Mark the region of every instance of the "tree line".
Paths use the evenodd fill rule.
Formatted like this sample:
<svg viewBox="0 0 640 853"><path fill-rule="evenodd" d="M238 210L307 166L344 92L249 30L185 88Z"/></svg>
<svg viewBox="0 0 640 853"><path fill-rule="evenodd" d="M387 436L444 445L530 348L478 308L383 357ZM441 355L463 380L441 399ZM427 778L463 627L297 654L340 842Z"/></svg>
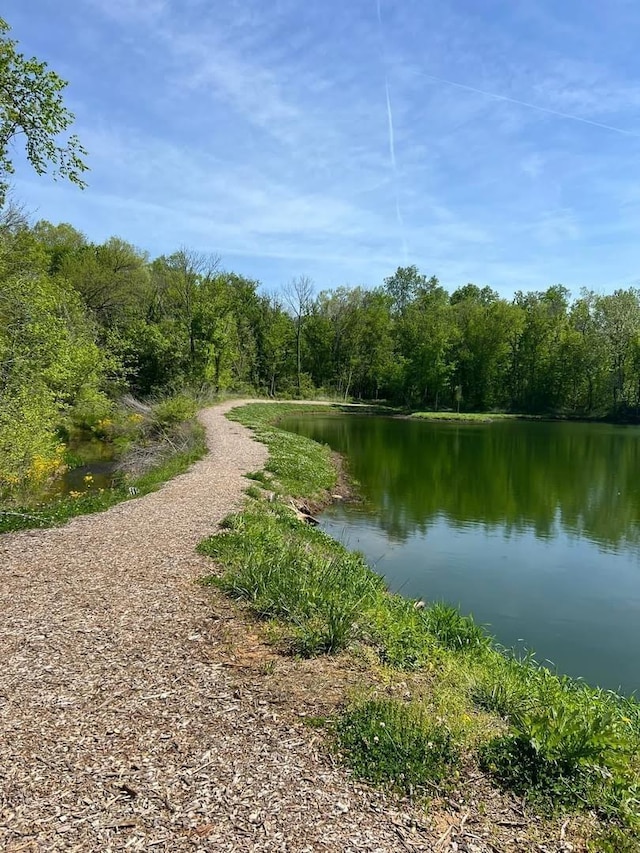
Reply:
<svg viewBox="0 0 640 853"><path fill-rule="evenodd" d="M2 389L8 389L23 376L45 384L54 397L73 404L90 387L108 392L127 390L146 397L186 386L284 396L306 396L316 393L392 402L414 408L510 411L624 418L635 417L640 409L640 291L631 288L604 295L585 290L574 300L560 284L538 292L517 291L512 299L503 298L490 288L467 284L448 294L435 277L426 278L415 266L401 267L377 287L340 287L315 294L311 281L302 276L272 295L262 292L259 282L223 269L218 257L183 249L154 259L117 236L97 245L72 226L41 221L32 226L11 207L0 222ZM77 358L81 373L74 378L73 364Z"/></svg>
<svg viewBox="0 0 640 853"><path fill-rule="evenodd" d="M3 469L15 475L35 458L50 459L56 428L62 417L89 424L106 416L114 399L128 391L142 397L172 393L184 388L302 397L317 394L391 402L412 408L514 411L634 419L640 411L640 291L631 288L604 295L585 290L573 301L567 289L557 284L541 292L517 292L512 299L503 298L490 288L467 284L448 294L435 277L424 276L415 266L401 267L376 287L339 287L317 293L308 278L300 277L277 293L264 293L258 282L223 268L218 257L183 249L155 258L117 236L95 244L69 224L30 223L20 210L8 203L0 220L0 451Z"/></svg>

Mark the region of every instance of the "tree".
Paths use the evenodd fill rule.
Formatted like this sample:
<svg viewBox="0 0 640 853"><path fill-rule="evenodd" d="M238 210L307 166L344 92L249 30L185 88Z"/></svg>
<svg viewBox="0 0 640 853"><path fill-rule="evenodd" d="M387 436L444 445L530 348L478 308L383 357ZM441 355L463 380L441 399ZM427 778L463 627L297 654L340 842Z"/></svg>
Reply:
<svg viewBox="0 0 640 853"><path fill-rule="evenodd" d="M49 273L54 274L59 271L65 259L87 246L88 242L84 234L68 223L62 223L54 225L46 220L39 220L32 229L34 235L43 248L50 254Z"/></svg>
<svg viewBox="0 0 640 853"><path fill-rule="evenodd" d="M509 332L513 325L514 308L489 288L479 288L471 283L453 292L451 299L455 320L459 330L455 361L456 365L455 383L457 404L463 399L468 408L481 410L498 405L504 405L503 387L508 365L509 347Z"/></svg>
<svg viewBox="0 0 640 853"><path fill-rule="evenodd" d="M47 228L48 223L38 223L34 231L49 256L49 272L69 282L82 297L88 308L103 327L119 325L141 311L149 297L150 287L146 256L130 244L117 237L111 237L105 243L97 245L86 242L84 235L67 225Z"/></svg>
<svg viewBox="0 0 640 853"><path fill-rule="evenodd" d="M613 414L623 414L624 410L638 404L637 357L637 343L640 336L640 292L632 287L627 290L617 289L613 294L597 297L595 307L595 316L598 327L605 343L611 398L611 410Z"/></svg>
<svg viewBox="0 0 640 853"><path fill-rule="evenodd" d="M28 59L16 50L17 42L7 37L11 27L0 17L0 207L4 202L8 188L8 177L15 171L8 148L16 138L23 135L27 159L38 175L43 175L52 165L54 177L62 177L83 188L86 184L82 177L88 167L83 159L87 153L75 135L70 135L62 146L59 139L73 123L75 116L64 105L61 94L67 83L54 72L47 69L47 64L34 58Z"/></svg>
<svg viewBox="0 0 640 853"><path fill-rule="evenodd" d="M299 397L301 394L302 354L302 334L304 323L310 312L313 295L313 282L305 275L294 279L282 289L284 300L290 311L295 323L296 337L297 383L297 390Z"/></svg>
<svg viewBox="0 0 640 853"><path fill-rule="evenodd" d="M565 345L570 328L568 316L569 291L561 285L555 285L542 292L516 292L513 303L523 311L523 326L514 352L512 376L513 380L512 392L513 400L517 407L527 411L543 412L563 408L568 378L565 363Z"/></svg>
<svg viewBox="0 0 640 853"><path fill-rule="evenodd" d="M181 327L188 343L190 371L193 375L196 366L197 356L196 346L199 305L203 283L213 277L219 266L220 258L215 255L201 253L182 247L168 257L161 256L152 263L152 274L155 284L157 306L173 317Z"/></svg>
<svg viewBox="0 0 640 853"><path fill-rule="evenodd" d="M291 318L285 311L280 297L276 294L260 297L260 333L258 337L258 359L262 382L269 396L274 397L278 391L279 383L289 372L290 357L293 353L295 332Z"/></svg>
<svg viewBox="0 0 640 853"><path fill-rule="evenodd" d="M90 408L108 410L109 403L101 392L106 361L93 340L93 330L88 322L79 296L68 286L43 274L23 274L5 275L5 256L0 256L0 425L0 492L9 485L27 482L36 485L60 466L62 460L56 450L59 444L55 429L65 414L73 409L80 416Z"/></svg>
<svg viewBox="0 0 640 853"><path fill-rule="evenodd" d="M384 286L386 291L392 299L392 303L395 313L403 315L420 290L425 288L427 284L427 279L425 275L421 274L416 265L405 267L398 267L394 274L384 279Z"/></svg>

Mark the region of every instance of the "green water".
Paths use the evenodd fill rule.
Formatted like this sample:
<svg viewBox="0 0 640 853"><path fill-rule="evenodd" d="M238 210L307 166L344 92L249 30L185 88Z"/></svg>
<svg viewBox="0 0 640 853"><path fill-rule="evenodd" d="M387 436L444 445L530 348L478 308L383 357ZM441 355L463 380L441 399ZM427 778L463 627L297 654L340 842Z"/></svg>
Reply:
<svg viewBox="0 0 640 853"><path fill-rule="evenodd" d="M539 660L552 662L560 671L601 686L631 692L640 688L640 428L595 424L512 421L467 424L423 422L378 417L312 416L290 418L284 427L326 443L346 455L351 473L361 485L362 505L334 505L322 516L323 529L365 554L372 565L385 576L390 587L412 597L451 602L472 613L504 646L534 649Z"/></svg>
<svg viewBox="0 0 640 853"><path fill-rule="evenodd" d="M55 498L65 496L71 493L84 493L111 488L117 463L117 455L113 444L102 440L79 433L68 442L67 447L75 463L69 466L68 470L51 484L47 491L47 498Z"/></svg>

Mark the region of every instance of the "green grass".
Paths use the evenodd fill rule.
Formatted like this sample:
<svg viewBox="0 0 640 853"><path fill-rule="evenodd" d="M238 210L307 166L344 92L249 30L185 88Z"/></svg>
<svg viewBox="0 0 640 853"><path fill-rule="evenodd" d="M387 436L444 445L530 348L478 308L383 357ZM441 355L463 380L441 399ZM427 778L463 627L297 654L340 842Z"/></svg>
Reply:
<svg viewBox="0 0 640 853"><path fill-rule="evenodd" d="M221 588L233 597L247 601L257 615L266 619L278 618L288 626L287 643L290 649L304 655L339 652L355 640L366 643L377 651L381 662L403 669L416 669L435 656L438 649L453 649L465 652L490 644L489 637L468 617L461 616L456 609L437 604L418 610L411 601L389 593L382 578L370 569L361 555L350 551L318 529L299 520L285 502L266 502L256 500L242 512L228 517L222 523L226 535L210 537L199 544L199 550L214 559L224 570L221 576L213 575L204 580Z"/></svg>
<svg viewBox="0 0 640 853"><path fill-rule="evenodd" d="M337 741L346 761L357 777L378 784L383 784L407 794L412 794L429 783L439 783L449 776L457 761L458 754L447 725L428 715L420 704L390 699L370 699L356 704L341 717L336 726Z"/></svg>
<svg viewBox="0 0 640 853"><path fill-rule="evenodd" d="M421 419L451 421L468 422L489 422L497 420L532 419L539 419L539 416L534 416L504 413L471 413L445 412L441 411L435 412L427 412L414 412L409 416L414 419Z"/></svg>
<svg viewBox="0 0 640 853"><path fill-rule="evenodd" d="M422 679L423 689L408 703L366 699L356 702L335 725L336 736L345 759L360 777L407 790L444 779L460 753L492 774L498 786L513 791L544 811L589 809L602 817L606 838L615 838L621 851L640 843L640 706L634 698L624 698L557 674L538 664L532 655L521 660L496 645L483 628L457 610L436 602L425 608L389 591L361 556L299 520L288 505L288 496L311 498L329 490L335 480L328 448L278 429L273 422L289 412L313 411L313 407L255 404L233 412L231 417L252 427L271 452L265 473L251 475L255 481L267 483L277 496L272 502L261 500L256 489L243 512L227 517L224 534L202 542L199 549L214 558L222 573L206 579L234 597L246 601L258 617L278 626L271 633L286 650L305 656L351 650L380 667L391 681L407 671ZM394 733L381 741L379 728Z"/></svg>
<svg viewBox="0 0 640 853"><path fill-rule="evenodd" d="M326 412L337 411L333 406L295 405L284 403L255 403L231 410L227 417L248 427L254 431L258 440L267 445L269 452L269 459L265 467L268 476L261 472L249 476L268 485L283 494L311 499L323 498L335 485L337 479L335 468L332 463L330 449L307 438L283 431L274 423L288 415L322 411Z"/></svg>
<svg viewBox="0 0 640 853"><path fill-rule="evenodd" d="M76 516L89 514L105 510L117 504L149 493L173 477L185 472L196 461L204 456L207 450L203 427L196 421L192 421L189 430L189 437L187 449L170 455L140 477L128 479L105 491L89 492L77 497L70 496L39 504L0 510L0 534L25 529L54 527L62 524Z"/></svg>
<svg viewBox="0 0 640 853"><path fill-rule="evenodd" d="M241 513L227 518L224 523L225 535L212 537L200 544L199 550L215 559L224 569L222 577L212 576L206 581L218 586L234 597L246 601L257 615L266 619L279 618L287 627L283 640L289 650L305 656L324 652L333 653L341 651L353 640L364 635L365 615L384 592L383 581L370 570L358 555L352 554L326 535L298 520L288 507L281 503L256 502Z"/></svg>

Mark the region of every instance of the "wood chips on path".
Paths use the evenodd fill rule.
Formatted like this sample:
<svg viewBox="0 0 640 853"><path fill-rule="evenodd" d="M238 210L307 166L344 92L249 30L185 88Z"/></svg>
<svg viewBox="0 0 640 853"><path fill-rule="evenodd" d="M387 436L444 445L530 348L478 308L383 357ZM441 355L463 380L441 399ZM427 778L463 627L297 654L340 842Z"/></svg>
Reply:
<svg viewBox="0 0 640 853"><path fill-rule="evenodd" d="M158 491L96 515L75 518L63 527L0 536L0 851L115 850L188 851L384 851L433 849L410 818L385 802L384 796L357 784L319 748L313 730L276 714L267 701L240 686L233 669L225 666L218 625L234 607L194 583L211 565L194 551L199 540L215 531L221 518L240 505L247 483L242 474L263 467L267 453L245 428L226 419L223 414L236 403L228 403L202 412L211 453Z"/></svg>

